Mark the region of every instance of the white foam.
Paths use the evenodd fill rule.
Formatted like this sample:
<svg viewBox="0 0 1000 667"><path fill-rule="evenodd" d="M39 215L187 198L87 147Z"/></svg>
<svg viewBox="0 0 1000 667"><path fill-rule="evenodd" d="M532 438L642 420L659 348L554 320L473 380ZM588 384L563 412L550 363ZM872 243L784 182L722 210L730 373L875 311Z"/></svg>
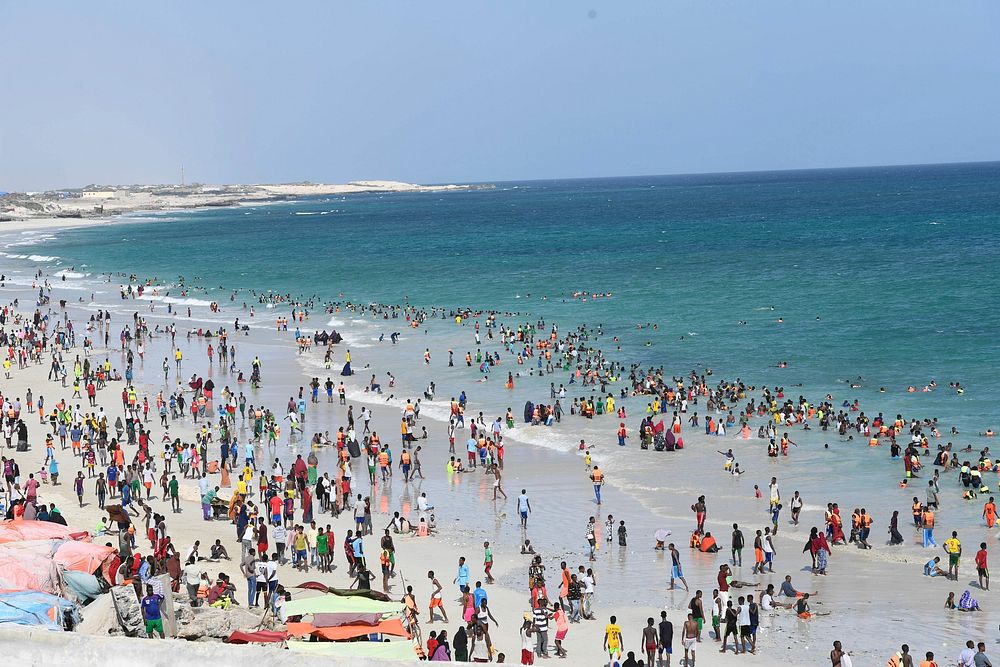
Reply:
<svg viewBox="0 0 1000 667"><path fill-rule="evenodd" d="M556 431L554 427L534 426L523 424L503 431L504 434L520 442L541 447L555 451L564 452L570 452L578 449L578 438Z"/></svg>
<svg viewBox="0 0 1000 667"><path fill-rule="evenodd" d="M156 301L173 304L191 306L200 306L205 307L209 306L214 302L207 300L181 297L181 298L162 295L156 295L144 293L139 299L149 301Z"/></svg>
<svg viewBox="0 0 1000 667"><path fill-rule="evenodd" d="M59 258L55 256L36 255L34 254L29 255L25 254L6 254L6 256L12 259L25 259L36 262L49 262L57 260Z"/></svg>

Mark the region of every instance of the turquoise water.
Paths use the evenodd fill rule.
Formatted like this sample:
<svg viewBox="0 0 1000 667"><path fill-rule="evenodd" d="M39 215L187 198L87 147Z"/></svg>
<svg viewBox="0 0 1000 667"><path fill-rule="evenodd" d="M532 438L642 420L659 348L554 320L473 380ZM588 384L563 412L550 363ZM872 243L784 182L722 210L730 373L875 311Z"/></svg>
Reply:
<svg viewBox="0 0 1000 667"><path fill-rule="evenodd" d="M180 277L207 288L247 287L353 301L480 307L540 315L564 325L604 324L603 348L614 348L610 336L621 336L621 360L663 365L673 373L709 367L719 376L772 385L804 384L811 397L826 391L884 409L960 422L966 431L981 430L992 420L992 400L1000 386L991 364L998 350L997 278L1000 267L1000 163L962 165L510 183L484 190L427 194L358 195L247 207L145 215L137 224L67 230L30 248L8 249L8 254L32 252L90 273L135 269L168 283ZM941 387L932 395L903 393L908 384L922 387L933 377ZM569 297L575 291L612 293L613 297L583 302ZM948 381L960 381L968 390L961 398L946 389ZM848 390L843 382L861 376L862 389ZM637 322L658 323L658 331L634 329Z"/></svg>
<svg viewBox="0 0 1000 667"><path fill-rule="evenodd" d="M63 271L70 295L97 293L95 303L130 318L138 302L117 299L118 275L102 286L100 273L140 271L195 309L196 323L177 321L180 330L210 318L229 323L252 288L317 297L321 301L377 302L517 311L506 323L545 317L565 330L584 323L604 330L591 340L619 361L657 365L678 376L692 370L786 389L786 396L861 401L864 411L937 418L960 429L957 444L992 445L974 433L996 424L998 300L1000 209L1000 164L498 184L494 189L431 194L358 195L224 209L131 216L132 224L0 236L8 279L24 287L32 270ZM655 529L670 527L681 544L692 520L687 508L698 494L708 493L712 528L723 531L730 520L750 527L766 521L762 503L752 501L752 486L779 475L784 496L801 489L806 505L802 527L782 527L779 572L799 572L801 541L827 501L868 508L880 536L893 509L908 517L909 499L924 487L897 488L902 466L887 451L819 432L792 434L799 445L788 459L766 459L761 440L691 438L688 451L672 455L614 446L615 417L569 418L553 429L518 425L510 435L508 494L524 484L531 489L538 518L530 538L548 558L580 560L584 518L595 511L581 464L566 454L584 437L611 481L601 510L628 518L634 551L602 550L602 606L657 603L683 610L687 596L656 590L666 573L662 555L643 542ZM458 359L475 346L472 329L443 320L410 332L400 320L381 321L344 313L313 316L309 326L342 328L358 363L398 376L397 398L419 395L429 378L437 381L440 398L468 391L472 408L490 418L529 400L547 399L549 382L565 383L566 374L520 379L512 393L498 379L485 384ZM515 522L482 509L490 492L489 479L465 475L460 483L430 474L425 489L441 502L441 520L460 528L449 539L512 545L520 538ZM306 376L327 374L317 353L289 362L285 347L260 345L267 369L282 366L259 399L277 403ZM894 592L865 602L863 613L902 622L902 637L922 635L936 646L969 628L919 624L903 615L913 602ZM942 483L947 529L959 529L966 544L997 538L980 525L981 502L961 503L952 476ZM917 573L926 556L906 529L906 546L870 551L870 557ZM813 583L831 609L858 610L857 602L832 579ZM733 446L747 475L737 479L721 473L713 451ZM692 582L712 582L716 561L683 552ZM849 570L864 590L880 590L879 567ZM412 501L411 491L388 488L377 497L380 508ZM817 646L843 637L834 619L812 631ZM321 408L308 428L335 430L343 419ZM204 306L213 298L228 306L232 289L239 289L234 311L213 316ZM443 443L427 442L427 466L442 466ZM633 429L646 400L625 399ZM403 330L402 345L377 344L378 335ZM447 413L437 400L420 413L435 420ZM257 327L271 326L275 312L258 307ZM906 394L907 385L923 386L933 377L937 391ZM611 293L611 298L574 300L577 291ZM862 648L883 649L875 635L856 638ZM196 288L184 299L176 286L180 276ZM455 349L457 368L443 368L448 348ZM421 365L425 345L435 354L432 367ZM968 388L963 396L947 389L953 380ZM498 372L519 369L506 357ZM597 393L570 387L570 397ZM397 407L375 404L381 416ZM157 304L155 321L168 318Z"/></svg>

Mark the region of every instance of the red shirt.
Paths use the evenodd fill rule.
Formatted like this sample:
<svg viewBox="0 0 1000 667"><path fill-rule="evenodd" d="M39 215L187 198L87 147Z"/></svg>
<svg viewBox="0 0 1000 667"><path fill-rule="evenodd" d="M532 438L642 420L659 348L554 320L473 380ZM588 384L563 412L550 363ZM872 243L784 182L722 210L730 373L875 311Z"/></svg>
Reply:
<svg viewBox="0 0 1000 667"><path fill-rule="evenodd" d="M728 575L724 571L720 571L718 575L718 583L720 592L726 592L730 589L727 580Z"/></svg>
<svg viewBox="0 0 1000 667"><path fill-rule="evenodd" d="M975 559L976 565L979 568L987 568L987 551L984 549L982 549L977 552Z"/></svg>

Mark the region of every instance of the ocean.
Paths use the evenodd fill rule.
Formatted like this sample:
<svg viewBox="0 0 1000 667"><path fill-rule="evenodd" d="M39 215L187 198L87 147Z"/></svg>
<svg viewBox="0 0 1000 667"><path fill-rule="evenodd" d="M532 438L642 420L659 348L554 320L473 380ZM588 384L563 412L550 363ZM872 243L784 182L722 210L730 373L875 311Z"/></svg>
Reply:
<svg viewBox="0 0 1000 667"><path fill-rule="evenodd" d="M999 380L991 362L998 352L1000 241L1000 163L506 183L488 189L441 193L358 195L244 207L141 215L134 224L75 229L16 240L33 246L8 248L7 254L48 260L28 263L76 268L72 275L135 270L168 285L180 276L210 292L195 298L228 301L226 290L243 287L316 296L320 299L482 308L522 313L524 320L542 318L565 327L602 325L606 336L597 344L612 353L612 335L620 338L619 360L665 367L671 373L711 369L717 377L740 377L752 384L790 387L801 383L808 397L829 393L884 409L960 423L962 431L981 431L991 424ZM935 393L906 394L907 386L923 387L934 378L939 385ZM610 294L611 298L571 298L576 292ZM961 397L947 389L953 380L967 388Z"/></svg>
<svg viewBox="0 0 1000 667"><path fill-rule="evenodd" d="M943 442L980 448L993 442L976 434L996 424L1000 243L1000 163L505 183L486 188L442 193L365 194L224 208L124 216L121 223L52 231L0 232L6 282L24 288L38 269L60 277L54 288L130 317L138 305L118 299L119 271L151 280L182 315L191 306L198 321L232 322L235 315L263 330L289 310L263 308L247 291L255 290L315 297L318 302L388 303L500 311L505 324L543 320L566 331L585 324L594 332L589 340L616 361L659 367L678 377L694 371L759 386L784 387L786 397L859 402L866 413L940 419ZM648 604L650 586L662 590L663 553L650 553L649 534L668 527L682 546L693 522L688 506L701 493L709 494L709 524L726 536L726 521L766 524L762 505L751 503L752 487L778 475L785 498L800 489L806 502L802 527L781 529L779 567L796 573L808 525L821 525L825 502L838 501L845 512L866 505L880 536L894 509L906 525L911 496L923 496L924 480L899 490L902 467L884 447L872 449L829 432L795 430L789 459L766 459L762 441L695 437L686 429L692 452L668 454L615 446L616 417L568 418L554 429L519 425L509 433L519 465L504 482L513 499L522 483L531 484L542 532L531 539L549 557L580 558L587 513L611 512L628 518L632 551L602 549L603 605ZM473 410L490 420L511 407L518 418L525 400L549 402L548 383L567 384L568 373L525 376L534 363L518 367L507 354L489 382L464 364L464 352L477 350L473 329L445 317L411 331L402 319L378 320L352 313L314 311L305 328L341 330L354 354L359 385L373 373L396 375L392 411L435 380L439 394L420 413L433 420L447 419L447 399L466 390ZM440 510L442 522L460 522L461 533L444 538L465 546L486 538L510 546L521 538L505 513L476 510L491 492L487 479L426 480L431 497L455 494ZM264 347L268 377L265 400L281 405L285 388L336 372L324 368L317 353L287 364L287 350ZM950 479L943 484L948 529L959 529L971 548L978 539L982 501L961 503ZM568 454L586 439L612 484L601 509L587 495L583 465ZM907 546L871 551L871 559L918 569L925 555L909 536ZM747 475L737 478L716 472L713 451L733 447ZM865 610L906 623L905 602L883 595ZM376 501L381 510L413 502L411 491L387 488ZM851 595L832 585L822 588L824 601L856 611ZM711 577L716 561L683 551L694 575ZM860 568L853 574L866 589L880 586L879 569ZM306 430L336 429L342 422L320 410ZM637 427L646 399L625 399L630 429ZM662 602L669 609L683 609L687 597L681 593ZM507 371L521 372L513 392L502 387ZM153 362L140 376L155 383L159 365ZM598 392L569 385L570 399ZM437 471L440 442L427 447ZM942 641L956 629L947 625L934 631ZM482 330L482 350L499 351ZM448 349L455 350L455 369L445 368ZM207 312L211 300L222 302L224 313ZM421 363L424 347L432 350L432 366ZM403 334L399 347L387 342L394 330ZM351 400L371 400L356 385ZM154 321L167 318L163 305L157 303ZM252 321L241 302L257 308ZM960 381L964 395L948 388ZM821 636L841 630L833 623ZM181 278L191 291L180 295ZM936 390L920 391L934 379Z"/></svg>
<svg viewBox="0 0 1000 667"><path fill-rule="evenodd" d="M442 193L365 194L226 208L130 215L128 224L18 234L5 240L7 260L32 269L62 270L65 287L102 290L113 298L123 277L100 286L99 273L140 271L180 303L204 307L212 299L238 306L250 297L244 290L230 303L232 289L285 292L328 300L496 310L519 314L504 321L558 323L562 331L583 324L604 333L589 340L618 361L660 367L677 376L694 371L759 386L784 387L787 397L859 402L866 413L940 419L944 441L981 448L990 442L975 435L993 426L1000 379L996 373L1000 250L1000 163L501 183L492 188ZM340 314L330 320L313 317L312 328L340 325L356 352L364 347L372 368L391 369L400 384L396 398L420 396L429 379L418 355L428 346L440 365L451 348L460 367L464 351L476 351L472 331L443 320L412 334L426 337L409 365L378 335L407 330L402 320L377 321ZM480 385L478 373L437 373L439 400L423 407L426 416L446 418L446 399L465 389L490 419L511 407L518 416L525 400L548 401L549 382L566 383L567 373L519 379L514 393L503 389L501 377ZM842 492L898 482L901 467L884 453L831 458L818 445L841 440L833 433L798 434L800 463L832 468ZM582 437L592 444L615 441L611 417L560 429L516 428L513 436L541 447L570 452ZM665 488L641 463L612 448L595 455L630 469L637 488ZM641 398L626 401L632 428L646 404ZM274 314L258 306L257 324L271 326ZM192 290L182 299L176 284L182 278ZM324 374L317 358L308 373ZM949 382L961 382L964 394L949 389ZM934 379L936 391L919 391Z"/></svg>

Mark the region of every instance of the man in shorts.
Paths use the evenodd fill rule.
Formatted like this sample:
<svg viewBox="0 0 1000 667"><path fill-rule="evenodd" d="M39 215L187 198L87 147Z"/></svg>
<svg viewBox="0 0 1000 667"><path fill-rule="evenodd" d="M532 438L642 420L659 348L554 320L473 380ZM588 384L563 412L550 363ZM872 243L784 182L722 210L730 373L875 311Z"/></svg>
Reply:
<svg viewBox="0 0 1000 667"><path fill-rule="evenodd" d="M643 643L646 655L646 664L655 665L654 657L658 647L659 642L657 629L654 625L654 618L650 616L647 620L647 625L643 630Z"/></svg>
<svg viewBox="0 0 1000 667"><path fill-rule="evenodd" d="M943 546L949 558L949 565L948 572L949 578L957 580L961 555L962 551L961 543L957 537L957 531L953 531L950 538L945 541Z"/></svg>
<svg viewBox="0 0 1000 667"><path fill-rule="evenodd" d="M152 585L146 585L146 595L141 602L141 607L144 620L147 637L154 638L157 632L161 639L165 638L161 612L161 605L164 599L162 595L155 594Z"/></svg>
<svg viewBox="0 0 1000 667"><path fill-rule="evenodd" d="M975 557L978 578L980 587L985 590L989 590L989 583L988 560L987 545L985 542L980 544L980 548Z"/></svg>
<svg viewBox="0 0 1000 667"><path fill-rule="evenodd" d="M691 619L695 622L696 634L696 638L700 642L704 621L703 592L699 589L696 593L689 606L691 613Z"/></svg>
<svg viewBox="0 0 1000 667"><path fill-rule="evenodd" d="M658 637L659 643L658 656L661 666L666 667L670 667L670 660L672 653L672 648L673 628L672 623L667 619L667 611L661 611L660 615L661 619L658 628ZM653 665L651 659L648 664Z"/></svg>
<svg viewBox="0 0 1000 667"><path fill-rule="evenodd" d="M690 612L682 628L682 645L684 649L684 664L689 665L694 664L696 653L696 644L698 640L699 630L698 624L694 619Z"/></svg>
<svg viewBox="0 0 1000 667"><path fill-rule="evenodd" d="M433 588L429 604L429 623L434 623L434 612L436 608L443 617L445 623L449 622L443 603L443 599L442 586L435 576L434 571L429 571L427 575L431 582Z"/></svg>
<svg viewBox="0 0 1000 667"><path fill-rule="evenodd" d="M623 649L621 629L617 622L616 616L611 616L608 624L605 629L604 646L609 655L609 661L612 665L616 660L620 659Z"/></svg>

